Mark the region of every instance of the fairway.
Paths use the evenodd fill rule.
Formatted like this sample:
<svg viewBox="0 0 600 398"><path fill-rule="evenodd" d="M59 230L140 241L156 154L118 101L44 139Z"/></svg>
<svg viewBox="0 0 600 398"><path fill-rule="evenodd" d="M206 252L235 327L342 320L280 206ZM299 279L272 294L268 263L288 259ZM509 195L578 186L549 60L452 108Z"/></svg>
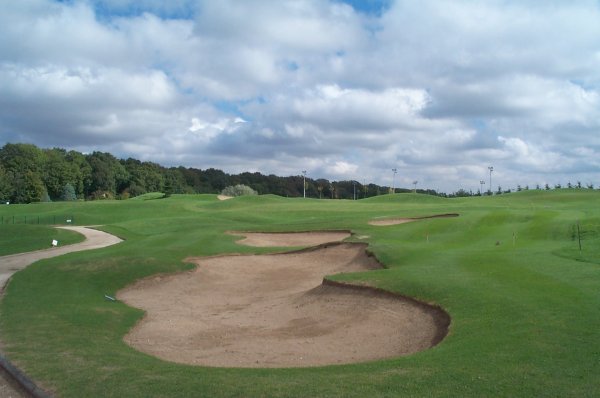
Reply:
<svg viewBox="0 0 600 398"><path fill-rule="evenodd" d="M161 200L133 200L15 205L0 207L0 216L45 216L59 212L71 213L79 225L95 225L125 240L118 245L39 261L14 275L0 304L0 331L6 356L49 392L61 397L273 396L278 397L319 396L359 397L435 396L595 396L600 389L600 315L600 191L572 189L549 192L531 191L497 196L448 199L416 194L387 195L358 201L289 199L268 195L219 201L215 195L177 195ZM209 317L223 317L228 314L214 309L234 298L260 302L233 284L218 292L193 284L256 266L287 284L301 285L295 266L275 275L272 271L295 242L278 247L272 242L261 247L244 245L230 231L276 232L345 231L344 243L322 249L359 250L379 266L326 268L325 285L319 285L323 275L298 290L294 300L300 311L311 307L311 313L291 313L281 307L275 313L287 322L296 320L297 329L278 330L292 334L304 327L316 334L329 318L313 319L318 299L344 296L337 284L371 286L383 295L363 292L346 297L357 312L352 316L380 314L380 325L364 329L388 340L389 355L329 361L306 366L298 362L272 363L264 368L251 363L233 364L234 354L214 351L207 361L192 366L174 357L158 358L159 344L149 344L148 350L128 345L137 325L142 325L153 310L132 308L124 292L147 283L160 289L164 282L203 288L196 292L214 300ZM447 336L432 348L401 352L392 350L401 329L385 311L359 310L373 298L391 306L387 294L406 296L442 309L452 318ZM340 338L330 342L331 350L342 354L375 350L364 337L339 347ZM249 344L234 345L245 333L232 328L231 350L241 356ZM370 225L373 220L420 219L414 222L391 225ZM299 265L310 262L299 254L327 256L317 249L298 253ZM172 296L171 308L194 295ZM254 277L264 282L264 274L245 274L248 283ZM212 349L217 346L205 335L200 340ZM273 264L247 265L268 257ZM230 269L217 263L237 259ZM3 225L3 236L10 236L11 225ZM116 302L104 298L123 292ZM459 214L453 217L424 218L444 214ZM325 348L314 353L326 356ZM262 290L247 288L254 294Z"/></svg>

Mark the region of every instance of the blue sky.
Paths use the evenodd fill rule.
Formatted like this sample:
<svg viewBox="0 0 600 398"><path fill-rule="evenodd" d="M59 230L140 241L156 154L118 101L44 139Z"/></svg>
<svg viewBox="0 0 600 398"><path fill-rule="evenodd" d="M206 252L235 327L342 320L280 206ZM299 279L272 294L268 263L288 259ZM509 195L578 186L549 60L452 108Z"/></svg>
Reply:
<svg viewBox="0 0 600 398"><path fill-rule="evenodd" d="M409 187L418 179L419 187L444 190L479 189L479 180L489 181L488 166L494 165L493 188L580 182L600 187L600 6L597 1L403 1L399 0L361 1L271 1L113 0L79 1L28 0L2 3L0 17L0 146L7 142L31 142L43 147L62 147L87 152L98 150L165 164L203 168L214 167L230 172L253 171L295 176L305 169L312 178L353 179L391 185L394 167L398 169L395 185Z"/></svg>

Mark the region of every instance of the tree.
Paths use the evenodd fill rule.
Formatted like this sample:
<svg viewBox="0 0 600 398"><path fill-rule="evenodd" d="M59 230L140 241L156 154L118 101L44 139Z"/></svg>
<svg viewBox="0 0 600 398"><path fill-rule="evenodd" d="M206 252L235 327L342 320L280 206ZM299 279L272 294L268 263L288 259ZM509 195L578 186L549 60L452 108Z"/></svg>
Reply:
<svg viewBox="0 0 600 398"><path fill-rule="evenodd" d="M4 184L11 186L8 200L15 203L22 203L39 202L46 189L41 178L40 170L43 170L43 154L35 145L29 144L6 144L0 151L0 163L4 168Z"/></svg>
<svg viewBox="0 0 600 398"><path fill-rule="evenodd" d="M30 144L12 144L8 143L0 151L0 163L9 171L18 172L24 175L28 171L38 173L43 167L43 154L41 150L34 145Z"/></svg>
<svg viewBox="0 0 600 398"><path fill-rule="evenodd" d="M75 175L76 172L68 160L66 151L64 149L54 148L47 150L43 150L44 158L44 166L42 176L43 181L48 191L49 196L53 199L61 199L64 187L67 182L73 184L78 179Z"/></svg>
<svg viewBox="0 0 600 398"><path fill-rule="evenodd" d="M8 172L4 168L0 163L0 199L1 203L4 203L10 199L12 195L13 189L12 191L11 181L12 179Z"/></svg>
<svg viewBox="0 0 600 398"><path fill-rule="evenodd" d="M74 186L76 193L79 197L86 197L90 195L92 191L91 189L92 181L92 169L85 156L77 151L70 151L66 154L66 158L69 163L73 180L69 181Z"/></svg>
<svg viewBox="0 0 600 398"><path fill-rule="evenodd" d="M77 200L77 195L76 195L74 187L69 183L68 183L63 186L63 188L61 198L64 201L73 201Z"/></svg>
<svg viewBox="0 0 600 398"><path fill-rule="evenodd" d="M242 184L240 184L233 186L229 186L223 189L221 193L222 195L234 197L240 196L251 195L257 195L257 192L255 191L250 187Z"/></svg>
<svg viewBox="0 0 600 398"><path fill-rule="evenodd" d="M123 165L110 153L94 152L86 157L92 169L91 176L91 183L90 190L94 193L93 197L101 197L114 196L118 193L122 192L128 186L129 180L129 175Z"/></svg>
<svg viewBox="0 0 600 398"><path fill-rule="evenodd" d="M16 174L14 182L14 192L11 201L15 203L25 203L40 202L46 190L40 177L38 174L32 171L27 171L23 174Z"/></svg>

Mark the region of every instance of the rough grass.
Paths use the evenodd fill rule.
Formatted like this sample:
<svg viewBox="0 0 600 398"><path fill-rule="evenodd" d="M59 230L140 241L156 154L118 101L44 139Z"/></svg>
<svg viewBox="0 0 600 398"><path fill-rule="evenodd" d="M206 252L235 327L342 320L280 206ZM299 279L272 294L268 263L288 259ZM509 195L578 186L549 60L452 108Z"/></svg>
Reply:
<svg viewBox="0 0 600 398"><path fill-rule="evenodd" d="M286 199L272 196L242 197L222 202L212 195L179 196L158 200L141 200L1 207L0 214L45 214L68 212L81 224L106 224L105 229L127 239L123 244L104 249L73 254L40 262L15 275L0 305L0 330L7 355L40 383L59 396L147 397L152 396L336 396L353 397L441 396L595 396L600 389L597 375L600 371L600 273L598 241L599 191L566 190L557 192L524 192L496 197L444 199L411 194L397 194L356 201ZM260 252L272 250L237 246L234 237L222 234L227 230L300 231L323 229L351 229L358 236L369 236L370 249L388 269L336 276L338 280L364 282L443 306L453 318L449 336L436 348L407 357L361 364L302 369L220 369L186 366L165 362L133 350L122 342L122 336L144 315L140 311L103 298L139 278L159 272L166 273L190 268L180 260L188 256L235 252ZM461 214L457 218L420 220L409 224L381 227L367 225L369 219L385 217L411 217L450 212ZM581 254L572 231L578 220L586 230Z"/></svg>

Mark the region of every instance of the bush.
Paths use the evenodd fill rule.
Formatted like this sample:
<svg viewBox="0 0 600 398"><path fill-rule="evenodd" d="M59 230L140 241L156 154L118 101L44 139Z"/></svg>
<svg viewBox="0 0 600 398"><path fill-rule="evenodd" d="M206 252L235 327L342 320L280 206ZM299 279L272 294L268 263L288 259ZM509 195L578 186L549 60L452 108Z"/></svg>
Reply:
<svg viewBox="0 0 600 398"><path fill-rule="evenodd" d="M250 187L245 185L240 184L233 186L229 186L222 190L221 194L227 196L235 197L239 196L250 195L257 195L257 192Z"/></svg>
<svg viewBox="0 0 600 398"><path fill-rule="evenodd" d="M69 183L68 183L64 185L63 190L61 197L62 201L73 201L77 200L77 198L74 187Z"/></svg>

